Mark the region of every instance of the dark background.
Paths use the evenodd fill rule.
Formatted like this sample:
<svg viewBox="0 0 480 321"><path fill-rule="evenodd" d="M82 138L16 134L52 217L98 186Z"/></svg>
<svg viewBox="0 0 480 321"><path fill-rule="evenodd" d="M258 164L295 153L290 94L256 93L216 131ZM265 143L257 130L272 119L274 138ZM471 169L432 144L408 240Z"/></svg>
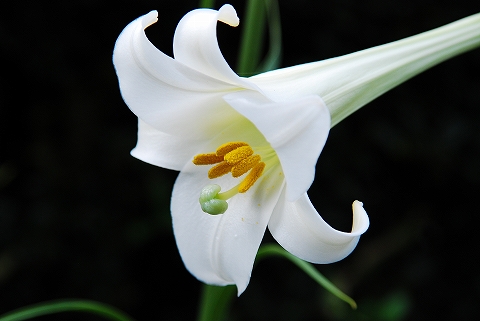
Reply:
<svg viewBox="0 0 480 321"><path fill-rule="evenodd" d="M170 224L169 199L177 173L146 164L128 155L136 142L136 118L121 100L111 58L114 43L121 30L131 21L153 9L159 10L159 22L148 30L149 39L165 52L171 55L172 37L178 20L197 5L197 1L4 1L0 6L0 264L0 314L25 305L58 298L86 298L112 304L140 320L194 320L202 285L186 271L177 252ZM332 129L330 137L318 163L316 179L309 193L318 211L335 227L348 231L351 217L350 203L356 199L363 201L372 223L352 255L338 263L316 267L356 300L360 307L354 312L344 303L333 298L289 262L278 259L267 259L255 267L247 292L233 302L229 320L439 320L471 320L477 318L480 283L477 261L480 248L478 233L478 198L480 183L480 50L475 50L434 67L367 105ZM283 66L319 60L356 51L426 31L480 11L479 1L460 0L443 3L431 0L401 1L308 1L298 0L280 2L284 43ZM221 49L234 67L241 27L219 29ZM65 314L37 320L101 320L84 314ZM243 1L231 1L242 20L244 9Z"/></svg>

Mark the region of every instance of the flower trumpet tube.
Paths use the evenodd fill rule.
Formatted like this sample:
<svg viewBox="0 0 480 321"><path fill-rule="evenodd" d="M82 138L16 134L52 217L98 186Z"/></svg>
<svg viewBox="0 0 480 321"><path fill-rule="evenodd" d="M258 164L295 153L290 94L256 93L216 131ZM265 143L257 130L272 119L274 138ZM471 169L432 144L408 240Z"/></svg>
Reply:
<svg viewBox="0 0 480 321"><path fill-rule="evenodd" d="M342 259L351 253L369 225L369 219L360 201L353 201L353 221L351 232L338 231L326 223L312 205L306 193L314 178L316 162L324 146L331 126L379 95L425 69L454 55L472 48L479 43L479 18L475 16L445 27L395 43L332 59L278 70L247 78L240 77L228 66L217 44L216 27L218 20L234 27L240 22L232 5L224 5L219 10L201 9L190 11L180 21L175 32L173 44L174 58L167 56L152 45L143 30L157 21L157 12L153 11L131 22L123 31L116 42L113 59L122 95L126 103L138 118L138 142L131 155L148 163L180 172L172 192L171 209L175 238L185 267L202 282L217 285L236 284L239 295L247 288L255 257L267 226L273 236L286 250L300 258L313 263L331 263Z"/></svg>
<svg viewBox="0 0 480 321"><path fill-rule="evenodd" d="M321 96L328 107L332 117L332 127L349 115L382 94L423 71L450 58L480 46L480 14L476 14L441 27L397 41L338 57L277 70L264 73L250 78L250 80L259 86L265 93L278 99L292 99L307 94L315 93Z"/></svg>

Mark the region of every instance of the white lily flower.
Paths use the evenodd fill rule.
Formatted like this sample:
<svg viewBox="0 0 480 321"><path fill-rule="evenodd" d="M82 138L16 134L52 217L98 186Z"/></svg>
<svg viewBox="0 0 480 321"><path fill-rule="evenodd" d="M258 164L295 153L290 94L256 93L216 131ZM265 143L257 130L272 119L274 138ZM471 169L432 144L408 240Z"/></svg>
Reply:
<svg viewBox="0 0 480 321"><path fill-rule="evenodd" d="M236 284L239 295L247 288L255 257L267 226L278 243L297 257L313 263L331 263L342 259L354 249L360 237L369 226L369 219L360 201L353 202L353 222L351 233L335 230L324 221L312 205L306 193L314 178L316 162L327 138L330 127L355 110L394 86L438 62L467 49L467 36L443 46L442 30L431 36L426 33L400 42L321 62L302 65L265 73L251 78L240 78L228 65L219 49L216 36L217 20L236 27L239 21L233 6L225 5L218 10L204 9L193 10L183 17L177 26L173 44L175 60L155 48L145 36L144 29L157 21L157 12L153 11L129 24L120 35L114 48L114 61L122 95L127 105L138 117L138 142L131 154L148 163L180 172L173 190L171 207L175 237L182 258L188 270L202 282L217 285Z"/></svg>

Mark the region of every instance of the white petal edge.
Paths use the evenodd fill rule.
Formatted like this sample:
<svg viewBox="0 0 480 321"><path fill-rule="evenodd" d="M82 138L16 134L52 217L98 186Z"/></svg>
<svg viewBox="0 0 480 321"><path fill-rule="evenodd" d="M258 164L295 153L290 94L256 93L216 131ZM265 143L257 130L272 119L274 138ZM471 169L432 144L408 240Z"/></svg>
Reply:
<svg viewBox="0 0 480 321"><path fill-rule="evenodd" d="M138 122L138 139L136 147L131 151L131 155L145 162L156 166L179 171L184 167L186 163L191 161L196 153L197 154L204 143L200 141L192 140L188 140L182 137L173 136L157 130L139 119Z"/></svg>
<svg viewBox="0 0 480 321"><path fill-rule="evenodd" d="M361 235L368 229L369 223L369 218L361 202L357 201L353 202L352 206L353 212L353 219L352 230L350 233L339 231L333 228L327 223L323 219L317 212L311 203L306 193L304 196L295 202L289 202L281 197L272 215L268 226L272 235L281 246L294 255L308 262L320 264L332 263L341 260L350 254L356 246Z"/></svg>
<svg viewBox="0 0 480 321"><path fill-rule="evenodd" d="M217 39L217 21L221 21L231 26L236 26L240 23L235 10L232 5L226 4L221 7L218 11L210 9L199 9L193 10L186 14L180 21L175 32L173 45L174 55L175 59L185 65L202 73L236 86L257 90L259 89L250 82L238 76L230 67L224 58L220 50Z"/></svg>
<svg viewBox="0 0 480 321"><path fill-rule="evenodd" d="M246 90L229 94L224 97L225 101L236 110L251 121L265 137L277 154L285 174L286 182L286 196L288 201L295 201L305 193L311 185L315 176L315 166L319 156L326 142L330 128L330 113L322 99L316 95L309 95L293 100L281 102L273 102L258 92Z"/></svg>
<svg viewBox="0 0 480 321"><path fill-rule="evenodd" d="M116 42L113 56L113 60L119 81L121 93L126 103L136 116L156 129L174 136L184 137L190 140L203 139L209 139L215 133L221 130L227 122L239 115L220 98L228 91L239 90L237 87L194 70L166 55L155 47L146 37L144 29L157 21L157 12L153 11L130 23L122 32Z"/></svg>
<svg viewBox="0 0 480 321"><path fill-rule="evenodd" d="M221 186L223 192L239 183L239 179L235 179L228 175L212 180L207 179L208 166L195 166L189 161L181 171L173 188L171 207L174 234L180 254L185 265L192 275L203 282L215 285L237 284L238 296L245 290L249 282L254 261L269 220L284 184L284 179L279 165L263 174L261 179L249 190L245 193L236 195L228 200L229 206L226 212L220 215L210 215L202 212L198 199L202 188L208 184L217 184ZM249 141L251 133L257 129L246 120L233 125L221 133L211 142L210 147L212 151L227 139L231 140ZM263 136L257 131L255 135L262 141Z"/></svg>

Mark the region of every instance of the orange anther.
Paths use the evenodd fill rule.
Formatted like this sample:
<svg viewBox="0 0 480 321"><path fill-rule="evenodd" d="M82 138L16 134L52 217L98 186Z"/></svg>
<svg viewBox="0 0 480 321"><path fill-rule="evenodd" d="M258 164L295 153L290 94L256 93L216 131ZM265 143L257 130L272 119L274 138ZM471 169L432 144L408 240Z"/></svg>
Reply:
<svg viewBox="0 0 480 321"><path fill-rule="evenodd" d="M230 172L232 165L228 164L226 161L222 161L211 168L208 172L208 177L211 179L219 177L224 175Z"/></svg>
<svg viewBox="0 0 480 321"><path fill-rule="evenodd" d="M233 178L234 177L239 177L247 172L260 162L261 158L259 155L251 155L233 166L231 170Z"/></svg>
<svg viewBox="0 0 480 321"><path fill-rule="evenodd" d="M224 157L225 161L227 161L229 164L234 165L253 154L253 151L251 147L247 145L248 146L243 146L233 150L227 153Z"/></svg>
<svg viewBox="0 0 480 321"><path fill-rule="evenodd" d="M240 193L244 193L250 189L262 174L264 169L266 165L264 162L259 162L261 163L256 164L245 178L239 185L238 190Z"/></svg>
<svg viewBox="0 0 480 321"><path fill-rule="evenodd" d="M223 156L219 156L214 153L209 153L205 154L199 154L194 156L193 163L196 165L210 165L218 163L223 161L224 160Z"/></svg>
<svg viewBox="0 0 480 321"><path fill-rule="evenodd" d="M248 144L244 142L229 142L222 145L217 148L216 153L219 156L223 156L230 152L231 151L243 146L248 146Z"/></svg>

